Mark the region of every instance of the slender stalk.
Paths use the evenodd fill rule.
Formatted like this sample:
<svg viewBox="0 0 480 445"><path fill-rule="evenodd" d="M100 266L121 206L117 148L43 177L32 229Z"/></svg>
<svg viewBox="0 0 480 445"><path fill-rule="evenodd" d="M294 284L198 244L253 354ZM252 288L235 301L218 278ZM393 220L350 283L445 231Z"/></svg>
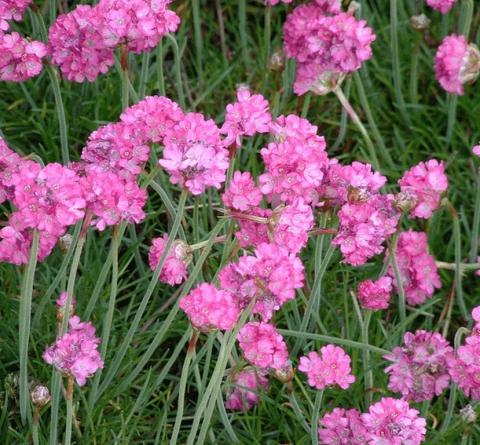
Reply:
<svg viewBox="0 0 480 445"><path fill-rule="evenodd" d="M171 42L173 47L175 64L174 63L175 80L175 84L180 104L184 110L185 108L185 96L181 72L181 63L180 50L177 42L174 36L170 34L166 34L166 36Z"/></svg>
<svg viewBox="0 0 480 445"><path fill-rule="evenodd" d="M369 151L371 163L376 170L380 170L380 165L377 157L375 148L373 143L366 129L360 119L358 115L355 111L346 97L340 87L334 88L334 92L356 126L361 133L364 138L366 144Z"/></svg>
<svg viewBox="0 0 480 445"><path fill-rule="evenodd" d="M32 440L34 445L39 445L39 408L35 406L34 410L32 424Z"/></svg>
<svg viewBox="0 0 480 445"><path fill-rule="evenodd" d="M71 376L68 379L68 384L66 394L66 420L65 435L65 439L63 445L70 445L71 443L72 430L73 412L73 402L74 380Z"/></svg>
<svg viewBox="0 0 480 445"><path fill-rule="evenodd" d="M165 88L164 71L163 63L164 61L163 48L163 44L161 40L157 47L157 86L160 95L165 96L166 92Z"/></svg>
<svg viewBox="0 0 480 445"><path fill-rule="evenodd" d="M410 78L409 89L410 101L414 104L418 104L418 69L421 43L423 39L423 33L418 33L413 50L411 59L410 68Z"/></svg>
<svg viewBox="0 0 480 445"><path fill-rule="evenodd" d="M321 390L316 393L314 406L312 416L311 428L310 429L312 445L318 445L318 429L317 425L318 425L320 411L323 400L324 392L325 391Z"/></svg>
<svg viewBox="0 0 480 445"><path fill-rule="evenodd" d="M19 350L20 372L19 391L21 420L24 425L27 421L27 417L30 418L29 412L30 410L29 400L30 394L28 382L28 353L31 322L31 313L33 286L38 257L39 235L38 231L34 230L29 260L24 273L22 281L20 298L19 313Z"/></svg>
<svg viewBox="0 0 480 445"><path fill-rule="evenodd" d="M471 245L470 252L470 261L473 263L477 261L478 253L479 238L480 226L480 171L477 171L476 184L476 191L475 204L474 217L472 225Z"/></svg>
<svg viewBox="0 0 480 445"><path fill-rule="evenodd" d="M398 294L398 307L401 324L402 326L401 335L403 338L403 333L405 328L406 312L406 299L401 275L396 256L396 252L398 241L398 234L396 234L393 239L390 256L391 263L394 270L394 272Z"/></svg>
<svg viewBox="0 0 480 445"><path fill-rule="evenodd" d="M139 92L138 94L140 99L144 98L146 94L146 88L149 76L149 74L150 52L145 52L142 57L141 71L140 75L139 84Z"/></svg>
<svg viewBox="0 0 480 445"><path fill-rule="evenodd" d="M52 24L55 22L56 18L56 0L49 0L49 15L50 23Z"/></svg>
<svg viewBox="0 0 480 445"><path fill-rule="evenodd" d="M271 6L267 5L265 8L264 29L264 36L265 58L265 66L268 67L270 59L271 47Z"/></svg>
<svg viewBox="0 0 480 445"><path fill-rule="evenodd" d="M242 52L242 56L245 67L248 70L250 66L250 60L249 56L247 40L246 19L246 0L239 0L238 5L238 22L240 39L240 43Z"/></svg>
<svg viewBox="0 0 480 445"><path fill-rule="evenodd" d="M452 217L453 223L453 229L455 252L455 276L454 278L455 282L456 296L459 307L463 317L466 321L470 320L470 315L466 307L463 295L462 279L461 260L461 231L459 218L457 213L455 209L449 204L449 210Z"/></svg>
<svg viewBox="0 0 480 445"><path fill-rule="evenodd" d="M199 0L192 0L192 13L193 17L194 37L195 46L196 54L196 61L198 72L198 76L201 82L203 79L203 44L201 24L200 9Z"/></svg>

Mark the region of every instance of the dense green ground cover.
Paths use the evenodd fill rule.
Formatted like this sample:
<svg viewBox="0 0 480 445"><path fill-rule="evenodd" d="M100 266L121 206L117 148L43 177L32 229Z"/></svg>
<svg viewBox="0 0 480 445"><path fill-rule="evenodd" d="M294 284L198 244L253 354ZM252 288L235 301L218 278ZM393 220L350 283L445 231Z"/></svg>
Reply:
<svg viewBox="0 0 480 445"><path fill-rule="evenodd" d="M155 176L156 186L149 186L148 218L134 229L128 227L121 240L118 264L119 280L111 337L105 357L105 370L82 389L75 390L74 444L167 444L179 409L184 409L178 444L187 442L193 424L200 419L202 395L221 384L216 370L222 338L216 334L200 337L187 382L185 402L178 406L179 380L192 328L175 303L195 282L212 280L227 259L232 245L217 245L194 257L189 282L177 288L151 284L152 274L145 259L151 238L171 229L176 211L166 206L179 204L180 190L169 184L167 175L160 170ZM450 183L448 197L458 212L460 239L455 243L452 216L443 208L427 223L403 220L404 226L428 231L431 251L438 260L455 263L455 247L458 261L475 262L478 248L478 227L474 224L478 161L471 156L471 148L480 138L480 91L478 85L468 88L464 98L448 98L435 80L432 64L435 48L445 34L464 29L469 20L461 15L463 1L445 18L423 7L423 1L363 0L361 14L377 34L373 59L343 85L374 141L383 174L393 183L411 166L430 157L445 160ZM224 411L220 393L206 408L212 419L204 442L215 444L308 444L316 439L316 423L322 413L340 405L365 410L369 402L389 393L381 352L400 343L403 330L444 329L446 308L461 288L468 310L478 304L477 278L467 273L455 289L454 271L441 270L443 288L422 306L408 309L406 323L400 323L395 303L389 310L374 313L363 331L350 294L357 282L381 270L381 259L356 269L340 263L340 253L331 249L328 234L311 241L302 255L308 274L308 285L274 317L278 327L283 330L293 359L325 343L318 334L372 344L373 348L344 346L351 355L356 382L349 390L329 389L321 399L301 375L295 378L291 387L272 380L271 388L257 407L243 415ZM270 100L274 115L300 113L319 127L319 133L326 137L329 155L345 162L368 159L368 152L360 132L347 118L335 95L297 97L291 92L295 66L289 61L283 68L271 63L271 56L281 50L281 31L288 7L281 5L269 10L256 0L181 0L173 5L183 20L179 31L155 50L142 56L129 56L131 104L146 95L164 94L221 122L226 104L234 100L236 85L244 83ZM35 154L46 162L61 161L61 146L57 108L47 70L38 77L22 85L0 82L0 129L11 147L25 155ZM1 443L9 444L31 443L30 430L20 422L18 399L18 314L22 269L4 264L0 265L0 421ZM94 83L74 84L61 80L62 99L65 107L70 158L77 159L88 135L101 124L117 120L122 109L122 86L118 69L113 69ZM59 249L38 267L35 277L28 373L32 381L49 384L53 369L40 358L43 351L54 340L56 327L53 299L66 288L70 259ZM111 231L90 234L81 257L75 288L78 315L93 322L101 334L111 290ZM427 444L480 443L479 427L465 427L457 411L468 402L459 393L452 420L445 425L449 391L419 408L428 420ZM188 198L181 227L190 244L209 239L219 233L218 192L212 191L198 199ZM262 171L259 152L266 139L259 138L242 150L236 166L256 174ZM415 12L427 12L433 23L425 35L412 29L408 18ZM37 21L29 11L18 28L25 34L41 38ZM51 432L50 407L44 408L40 420L40 443L47 443ZM458 306L454 304L447 336L452 342L457 329L465 324ZM480 10L477 5L469 32L470 40L479 43ZM59 441L64 431L65 406L62 399L59 412ZM317 276L322 279L317 293L308 295ZM305 313L313 309L310 323L305 327ZM239 358L234 349L230 358ZM189 443L201 443L191 437Z"/></svg>

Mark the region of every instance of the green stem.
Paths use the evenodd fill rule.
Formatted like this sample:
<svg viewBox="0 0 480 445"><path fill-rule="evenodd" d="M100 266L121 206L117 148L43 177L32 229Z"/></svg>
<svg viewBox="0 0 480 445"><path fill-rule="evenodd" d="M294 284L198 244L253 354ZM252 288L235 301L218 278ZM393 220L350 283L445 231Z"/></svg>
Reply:
<svg viewBox="0 0 480 445"><path fill-rule="evenodd" d="M65 439L63 445L70 445L71 443L72 430L73 412L73 394L74 382L73 377L69 377L67 389L66 394L66 420L65 435Z"/></svg>
<svg viewBox="0 0 480 445"><path fill-rule="evenodd" d="M149 74L150 52L145 52L142 57L141 71L140 75L139 84L139 92L138 94L140 99L144 98L146 94L146 88L149 76Z"/></svg>
<svg viewBox="0 0 480 445"><path fill-rule="evenodd" d="M161 40L159 44L157 47L157 86L160 95L165 96L166 92L165 88L164 71L163 63L164 61L163 48L163 44Z"/></svg>
<svg viewBox="0 0 480 445"><path fill-rule="evenodd" d="M20 372L19 389L21 421L24 425L27 421L27 417L30 418L30 409L29 400L30 394L28 382L28 353L31 323L31 315L32 297L35 273L38 259L39 235L38 231L34 230L29 260L25 270L22 282L21 289L19 311L19 350Z"/></svg>
<svg viewBox="0 0 480 445"><path fill-rule="evenodd" d="M246 19L246 0L239 0L238 5L238 22L240 39L240 43L242 52L242 56L244 64L246 70L248 70L250 66L250 62L248 48L247 40Z"/></svg>
<svg viewBox="0 0 480 445"><path fill-rule="evenodd" d="M194 37L195 46L196 54L196 61L198 72L198 76L201 82L203 79L203 45L201 25L200 9L199 0L192 0L192 13L193 17Z"/></svg>
<svg viewBox="0 0 480 445"><path fill-rule="evenodd" d="M420 51L421 43L423 39L423 34L419 33L416 40L413 50L410 67L410 85L409 83L410 101L414 104L418 104L418 70Z"/></svg>
<svg viewBox="0 0 480 445"><path fill-rule="evenodd" d="M271 6L267 5L265 8L264 29L264 35L265 57L265 67L268 67L270 59L271 47Z"/></svg>
<svg viewBox="0 0 480 445"><path fill-rule="evenodd" d="M479 236L480 226L480 171L477 171L476 184L476 191L475 204L474 217L472 225L471 247L470 250L470 261L473 263L477 261L478 253Z"/></svg>
<svg viewBox="0 0 480 445"><path fill-rule="evenodd" d="M166 36L171 42L173 47L175 64L174 63L175 79L175 84L180 104L183 109L185 109L186 104L181 72L181 60L179 47L175 37L170 34L166 34Z"/></svg>
<svg viewBox="0 0 480 445"><path fill-rule="evenodd" d="M40 444L39 439L39 408L35 407L35 410L33 415L32 426L32 437L33 445L38 445Z"/></svg>
<svg viewBox="0 0 480 445"><path fill-rule="evenodd" d="M361 133L364 138L366 144L369 151L370 156L370 160L373 166L376 170L380 170L380 165L377 157L375 148L373 143L366 129L360 119L358 115L355 111L346 97L340 87L334 88L334 92L356 126Z"/></svg>
<svg viewBox="0 0 480 445"><path fill-rule="evenodd" d="M398 306L400 319L402 328L401 330L401 334L402 338L405 329L406 311L406 299L403 284L402 278L398 264L396 256L396 252L398 241L398 234L396 234L393 240L391 249L390 258L391 262L394 272L398 294Z"/></svg>
<svg viewBox="0 0 480 445"><path fill-rule="evenodd" d="M466 307L463 294L462 280L461 257L461 231L459 218L456 211L452 206L450 212L452 217L453 223L453 229L455 252L455 278L454 276L455 283L456 295L458 304L463 317L466 321L470 320L470 315Z"/></svg>
<svg viewBox="0 0 480 445"><path fill-rule="evenodd" d="M316 393L314 406L312 416L311 429L310 427L312 445L318 445L318 424L320 411L323 400L324 392L325 391L321 390Z"/></svg>

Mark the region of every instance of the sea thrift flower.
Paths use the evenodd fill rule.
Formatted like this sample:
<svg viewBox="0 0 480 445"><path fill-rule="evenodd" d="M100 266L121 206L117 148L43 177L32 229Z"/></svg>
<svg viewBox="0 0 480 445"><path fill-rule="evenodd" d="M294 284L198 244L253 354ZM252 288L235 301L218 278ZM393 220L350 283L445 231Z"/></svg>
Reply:
<svg viewBox="0 0 480 445"><path fill-rule="evenodd" d="M9 148L5 141L0 136L0 204L1 204L8 199L13 199L14 188L11 182L11 175L20 167L22 160L20 156Z"/></svg>
<svg viewBox="0 0 480 445"><path fill-rule="evenodd" d="M267 223L272 214L270 209L254 208L249 210L248 214L240 215L236 215L235 217L238 223L240 230L235 233L235 236L239 243L240 247L245 248L252 247L252 246L256 247L263 243L269 243L269 238L268 227ZM255 218L259 218L266 221L262 222L255 221Z"/></svg>
<svg viewBox="0 0 480 445"><path fill-rule="evenodd" d="M448 372L448 365L453 358L453 349L441 334L419 330L414 333L408 332L404 335L404 345L400 347L395 347L392 352L383 358L394 363L384 370L389 374L389 383L388 387L391 391L400 392L405 399L419 402L432 399L440 394L448 387L450 380Z"/></svg>
<svg viewBox="0 0 480 445"><path fill-rule="evenodd" d="M180 307L188 316L193 326L201 330L208 331L213 329L228 330L233 329L239 317L239 308L231 294L223 290L218 290L211 284L203 283L180 300Z"/></svg>
<svg viewBox="0 0 480 445"><path fill-rule="evenodd" d="M62 292L59 297L56 301L56 305L58 306L58 313L62 315L65 311L65 307L68 299L68 293L66 292ZM73 296L70 299L70 303L69 314L73 316L74 308L76 302L75 298Z"/></svg>
<svg viewBox="0 0 480 445"><path fill-rule="evenodd" d="M320 421L320 426L318 433L321 443L325 445L367 445L368 436L368 432L363 423L360 416L360 412L355 409L346 410L342 408L335 408L332 412L325 414Z"/></svg>
<svg viewBox="0 0 480 445"><path fill-rule="evenodd" d="M176 31L181 19L167 7L173 0L101 0L96 8L102 16L103 26L100 30L105 45L112 48L123 44L127 45L128 50L137 53L143 52L156 47L166 33L172 33Z"/></svg>
<svg viewBox="0 0 480 445"><path fill-rule="evenodd" d="M466 83L473 83L480 73L480 53L475 45L468 43L464 36L458 36L454 34L445 37L438 49L435 58L435 67L436 77L440 84L447 92L460 95L464 95L464 89L463 85Z"/></svg>
<svg viewBox="0 0 480 445"><path fill-rule="evenodd" d="M441 282L437 270L434 258L428 252L427 234L423 232L415 232L411 230L406 232L402 232L398 239L396 253L396 257L400 272L403 287L406 297L408 303L412 305L422 304L425 300L433 295L435 289L441 287ZM397 287L394 271L391 264L387 273L393 278L394 287Z"/></svg>
<svg viewBox="0 0 480 445"><path fill-rule="evenodd" d="M306 356L301 357L298 369L307 375L309 384L319 390L322 390L328 386L338 385L341 389L346 389L355 381L355 377L351 373L351 359L342 348L332 345L328 345L321 348L319 353L315 352L311 352Z"/></svg>
<svg viewBox="0 0 480 445"><path fill-rule="evenodd" d="M92 7L88 5L78 5L75 9L67 14L60 15L49 30L49 47L53 65L59 66L63 75L70 81L81 82L85 80L94 81L99 75L107 72L114 63L114 53L112 48L108 48L102 40L101 33L104 28L104 21L97 7Z"/></svg>
<svg viewBox="0 0 480 445"><path fill-rule="evenodd" d="M2 34L0 30L0 79L5 81L24 82L30 78L39 75L43 68L43 64L42 60L47 54L47 47L43 42L27 40L15 31L9 34Z"/></svg>
<svg viewBox="0 0 480 445"><path fill-rule="evenodd" d="M424 441L426 430L426 423L425 419L419 416L419 411L415 409L411 409L406 401L385 397L369 408L369 412L360 416L369 433L369 439L368 444L373 445L418 445Z"/></svg>
<svg viewBox="0 0 480 445"><path fill-rule="evenodd" d="M173 241L173 243L167 256L159 278L159 280L172 286L183 282L188 277L188 265L191 260L191 249L186 243L180 240ZM152 271L155 271L163 254L169 238L168 234L165 234L161 237L159 237L152 240L152 245L149 251L149 264Z"/></svg>
<svg viewBox="0 0 480 445"><path fill-rule="evenodd" d="M426 0L427 5L443 14L447 14L452 8L456 0Z"/></svg>
<svg viewBox="0 0 480 445"><path fill-rule="evenodd" d="M314 0L314 2L324 14L337 14L341 12L341 0Z"/></svg>
<svg viewBox="0 0 480 445"><path fill-rule="evenodd" d="M287 365L288 359L288 352L286 344L282 336L278 333L273 325L261 322L250 322L243 326L238 335L238 339L240 347L247 361L254 365L264 369L274 369L278 370L283 368Z"/></svg>
<svg viewBox="0 0 480 445"><path fill-rule="evenodd" d="M252 136L258 133L267 133L269 130L269 125L271 121L271 116L268 101L260 94L252 95L248 88L240 87L237 91L237 102L227 105L224 124L221 129L221 133L227 135L223 143L227 146L235 143L237 147L241 147L241 136Z"/></svg>
<svg viewBox="0 0 480 445"><path fill-rule="evenodd" d="M358 298L362 306L367 309L376 310L387 309L390 301L392 288L392 277L384 276L375 281L370 280L366 280L359 283L357 293Z"/></svg>
<svg viewBox="0 0 480 445"><path fill-rule="evenodd" d="M103 126L91 134L83 151L81 156L84 161L94 164L108 171L123 175L128 178L133 175L137 175L142 171L144 163L149 159L150 147L143 142L143 136L138 129L132 126L121 123L116 123Z"/></svg>
<svg viewBox="0 0 480 445"><path fill-rule="evenodd" d="M249 410L259 402L258 392L268 389L268 378L263 373L258 371L254 368L247 368L231 376L235 387L230 390L226 398L225 407L230 410L245 411Z"/></svg>
<svg viewBox="0 0 480 445"><path fill-rule="evenodd" d="M222 196L222 199L225 205L230 208L241 211L246 211L253 207L258 206L262 200L262 193L257 187L249 171L244 173L236 171L233 176L228 188Z"/></svg>
<svg viewBox="0 0 480 445"><path fill-rule="evenodd" d="M131 128L136 128L139 134L143 134L147 142L160 143L167 134L172 134L174 127L184 118L184 114L180 107L176 103L164 96L148 96L136 104L129 107L124 110L120 117L121 121Z"/></svg>
<svg viewBox="0 0 480 445"><path fill-rule="evenodd" d="M338 232L332 243L339 246L344 258L343 262L356 266L364 264L373 256L381 253L384 249L382 244L387 238L395 233L399 218L399 213L393 207L393 195L374 195L365 202L357 202L344 204L338 214L340 222Z"/></svg>
<svg viewBox="0 0 480 445"><path fill-rule="evenodd" d="M42 385L38 385L34 387L34 388L31 392L31 400L37 409L39 409L46 405L50 402L51 398L50 393L48 387Z"/></svg>
<svg viewBox="0 0 480 445"><path fill-rule="evenodd" d="M205 120L200 113L188 113L174 128L171 133L165 137L164 143L163 158L158 162L170 175L170 182L185 187L194 195L200 195L209 187L220 188L226 177L226 171L229 165L227 152L220 139L219 130L212 120Z"/></svg>
<svg viewBox="0 0 480 445"><path fill-rule="evenodd" d="M97 370L103 368L104 364L97 349L100 342L99 338L95 336L95 329L91 323L87 322L81 322L78 316L70 317L68 331L43 353L43 357L46 362L56 367L62 374L73 377L81 387L86 384L87 379L94 375Z"/></svg>
<svg viewBox="0 0 480 445"><path fill-rule="evenodd" d="M5 31L9 29L9 25L7 20L13 20L18 21L22 20L23 15L28 6L32 3L32 0L0 0L0 32Z"/></svg>
<svg viewBox="0 0 480 445"><path fill-rule="evenodd" d="M291 115L286 117L281 116L272 124L271 131L274 141L260 151L267 171L259 177L260 189L271 201L278 205L282 201L289 203L300 197L308 204L315 200L317 195L316 190L322 183L328 163L325 139L316 134L317 128L304 119Z"/></svg>
<svg viewBox="0 0 480 445"><path fill-rule="evenodd" d="M292 2L292 0L265 0L265 4L269 6L274 6L280 3L283 3L288 4Z"/></svg>
<svg viewBox="0 0 480 445"><path fill-rule="evenodd" d="M475 145L477 146L474 146L472 150L473 154L477 156L478 157L480 157L480 145Z"/></svg>
<svg viewBox="0 0 480 445"><path fill-rule="evenodd" d="M448 179L444 172L444 163L433 159L426 162L422 162L408 170L399 181L401 191L411 197L415 204L410 213L411 217L429 218L438 207L440 203L441 194L447 190L448 186Z"/></svg>

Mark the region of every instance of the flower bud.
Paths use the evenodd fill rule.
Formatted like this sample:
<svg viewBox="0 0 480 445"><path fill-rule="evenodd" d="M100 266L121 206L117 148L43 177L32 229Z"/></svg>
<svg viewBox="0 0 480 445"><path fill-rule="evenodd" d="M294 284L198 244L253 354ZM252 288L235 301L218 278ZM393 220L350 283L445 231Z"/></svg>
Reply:
<svg viewBox="0 0 480 445"><path fill-rule="evenodd" d="M290 361L288 361L285 367L282 368L277 370L274 370L272 374L278 380L283 383L288 383L292 381L295 375L295 371Z"/></svg>
<svg viewBox="0 0 480 445"><path fill-rule="evenodd" d="M345 78L345 73L335 72L331 71L327 71L322 73L318 79L310 85L309 91L317 95L326 95L334 91L338 87L339 87Z"/></svg>
<svg viewBox="0 0 480 445"><path fill-rule="evenodd" d="M400 211L404 213L408 213L415 207L416 203L416 199L412 194L407 191L402 191L395 195L394 206Z"/></svg>
<svg viewBox="0 0 480 445"><path fill-rule="evenodd" d="M276 50L272 55L269 62L268 68L272 71L279 71L283 69L284 67L284 62L285 60L284 55L282 50Z"/></svg>
<svg viewBox="0 0 480 445"><path fill-rule="evenodd" d="M467 423L472 424L476 423L477 419L477 415L475 411L471 405L467 404L465 407L460 410L460 414L463 421Z"/></svg>
<svg viewBox="0 0 480 445"><path fill-rule="evenodd" d="M430 27L431 21L426 15L422 14L416 16L412 16L410 19L410 23L413 29L417 31L421 31L422 32L426 30Z"/></svg>
<svg viewBox="0 0 480 445"><path fill-rule="evenodd" d="M59 246L62 252L65 253L68 251L72 243L73 239L72 235L68 233L59 238Z"/></svg>
<svg viewBox="0 0 480 445"><path fill-rule="evenodd" d="M42 385L38 385L32 390L31 395L31 399L33 403L37 408L41 408L47 404L48 404L51 399L51 398L48 387Z"/></svg>
<svg viewBox="0 0 480 445"><path fill-rule="evenodd" d="M462 68L460 74L461 79L462 83L472 83L479 77L480 73L480 52L478 48L475 44L469 44L467 48L467 60L466 64Z"/></svg>

